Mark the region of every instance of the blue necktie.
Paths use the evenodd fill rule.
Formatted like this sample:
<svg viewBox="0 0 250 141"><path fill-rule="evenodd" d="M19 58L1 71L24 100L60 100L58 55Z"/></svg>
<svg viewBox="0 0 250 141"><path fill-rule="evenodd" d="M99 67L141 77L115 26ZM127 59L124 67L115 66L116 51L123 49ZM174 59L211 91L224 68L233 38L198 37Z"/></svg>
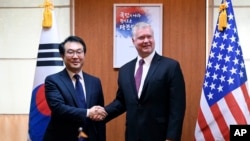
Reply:
<svg viewBox="0 0 250 141"><path fill-rule="evenodd" d="M137 92L139 92L139 88L141 83L141 80L143 69L144 60L142 58L139 62L139 66L136 72L135 76L135 80Z"/></svg>
<svg viewBox="0 0 250 141"><path fill-rule="evenodd" d="M76 79L75 88L77 99L79 104L81 108L83 108L87 109L87 106L84 93L82 84L81 83L79 79L80 79L80 76L77 74L76 73L73 77ZM87 127L87 120L84 120L84 124L83 127L86 131ZM85 141L88 140L82 137L78 137L78 141Z"/></svg>
<svg viewBox="0 0 250 141"><path fill-rule="evenodd" d="M87 106L86 101L85 102L85 97L83 89L83 87L80 81L79 82L80 76L77 74L76 73L73 77L76 79L75 88L76 94L78 101L78 102L81 107L81 108L85 108L86 110Z"/></svg>

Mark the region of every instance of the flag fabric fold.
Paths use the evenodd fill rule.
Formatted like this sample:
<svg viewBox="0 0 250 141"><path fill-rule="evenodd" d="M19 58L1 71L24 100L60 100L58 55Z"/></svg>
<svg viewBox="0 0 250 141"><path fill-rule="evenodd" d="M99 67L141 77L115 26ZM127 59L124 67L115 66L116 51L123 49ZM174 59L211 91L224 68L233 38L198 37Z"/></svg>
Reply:
<svg viewBox="0 0 250 141"><path fill-rule="evenodd" d="M226 2L227 22L227 26L221 30L218 29L218 23L215 30L211 48L208 61L207 63L203 86L201 94L200 107L198 111L198 115L195 130L195 141L229 141L230 135L230 125L250 124L250 98L248 90L247 77L244 61L243 54L239 41L234 13L231 0L223 0L222 3Z"/></svg>
<svg viewBox="0 0 250 141"><path fill-rule="evenodd" d="M59 53L58 46L59 48L59 40L58 35L55 18L54 17L54 13L52 10L53 25L49 28L42 28L37 59L35 74L33 85L33 89L31 99L30 107L28 132L29 134L29 139L27 140L36 141L42 141L46 128L50 119L51 112L48 106L45 98L44 83L45 78L49 75L57 72L63 69L63 65L64 65Z"/></svg>

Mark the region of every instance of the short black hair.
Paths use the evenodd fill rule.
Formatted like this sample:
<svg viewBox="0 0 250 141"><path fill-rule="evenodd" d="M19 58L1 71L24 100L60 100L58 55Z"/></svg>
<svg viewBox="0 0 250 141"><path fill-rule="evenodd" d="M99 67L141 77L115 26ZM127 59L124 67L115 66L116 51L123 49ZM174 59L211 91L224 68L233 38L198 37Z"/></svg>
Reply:
<svg viewBox="0 0 250 141"><path fill-rule="evenodd" d="M59 44L59 51L60 55L64 55L65 51L65 49L64 45L68 42L75 42L80 43L83 47L84 55L86 52L86 45L84 41L84 40L77 36L70 36L66 38L63 42Z"/></svg>

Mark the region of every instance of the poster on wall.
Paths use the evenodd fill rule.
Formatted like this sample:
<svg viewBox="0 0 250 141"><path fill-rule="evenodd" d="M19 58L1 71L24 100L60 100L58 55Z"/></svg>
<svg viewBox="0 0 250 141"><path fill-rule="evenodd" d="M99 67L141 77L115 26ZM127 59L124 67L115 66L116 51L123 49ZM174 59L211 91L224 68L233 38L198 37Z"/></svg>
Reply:
<svg viewBox="0 0 250 141"><path fill-rule="evenodd" d="M139 22L145 22L150 23L154 31L155 43L155 48L157 53L162 54L162 4L114 4L114 15L113 20L114 28L113 26L114 31L113 40L114 44L113 55L113 67L115 68L119 68L123 65L138 56L135 48L132 42L131 30L136 23Z"/></svg>

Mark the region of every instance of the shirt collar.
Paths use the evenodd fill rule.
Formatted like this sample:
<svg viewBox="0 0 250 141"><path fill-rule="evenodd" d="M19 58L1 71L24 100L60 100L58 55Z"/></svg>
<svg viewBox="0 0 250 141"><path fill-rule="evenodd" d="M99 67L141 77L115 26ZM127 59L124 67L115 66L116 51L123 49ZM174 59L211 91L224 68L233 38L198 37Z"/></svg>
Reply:
<svg viewBox="0 0 250 141"><path fill-rule="evenodd" d="M71 79L75 79L73 77L76 73L75 73L72 72L66 69ZM77 73L79 75L81 80L82 78L83 80L83 75L81 70L79 73Z"/></svg>
<svg viewBox="0 0 250 141"><path fill-rule="evenodd" d="M144 60L146 65L149 65L152 61L154 54L155 56L155 51L153 52L148 56L144 58L143 58L139 56L137 58L137 62L138 64L139 60L143 59Z"/></svg>

